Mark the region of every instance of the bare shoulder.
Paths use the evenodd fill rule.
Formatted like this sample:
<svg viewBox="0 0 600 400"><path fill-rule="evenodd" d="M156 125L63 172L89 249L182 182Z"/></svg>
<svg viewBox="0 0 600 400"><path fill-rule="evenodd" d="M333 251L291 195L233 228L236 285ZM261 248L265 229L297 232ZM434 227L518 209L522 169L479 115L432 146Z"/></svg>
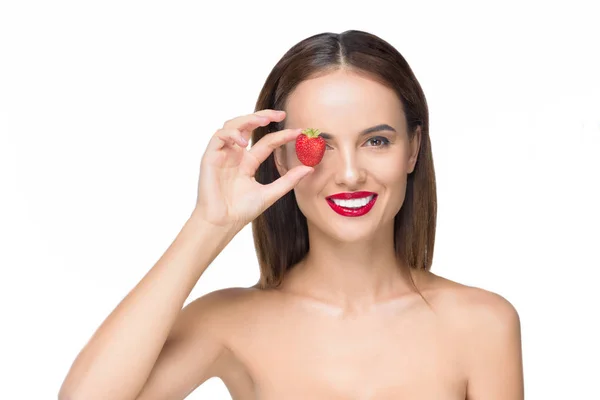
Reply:
<svg viewBox="0 0 600 400"><path fill-rule="evenodd" d="M514 306L508 299L497 293L482 288L465 285L434 274L431 285L432 301L436 308L470 331L474 329L478 330L504 332L519 328L520 320L518 312Z"/></svg>
<svg viewBox="0 0 600 400"><path fill-rule="evenodd" d="M198 307L223 306L234 303L238 301L243 301L243 299L248 297L253 292L257 290L253 288L239 287L227 287L229 288L218 289L207 293L197 298L189 304Z"/></svg>
<svg viewBox="0 0 600 400"><path fill-rule="evenodd" d="M149 376L138 396L137 399L184 398L195 388L210 378L220 376L227 370L229 365L226 361L230 358L227 343L227 335L231 334L231 320L236 318L234 310L237 304L244 304L244 300L251 291L243 288L228 288L214 291L203 295L186 305L177 317Z"/></svg>
<svg viewBox="0 0 600 400"><path fill-rule="evenodd" d="M207 293L197 298L184 307L182 319L191 325L202 323L204 319L213 322L235 319L237 315L236 311L240 311L248 305L252 299L259 295L257 288L234 287L219 289ZM216 324L216 328L222 325Z"/></svg>
<svg viewBox="0 0 600 400"><path fill-rule="evenodd" d="M233 398L240 399L252 398L254 393L254 383L246 367L232 350L230 346L233 340L245 331L244 320L261 308L256 305L258 301L263 301L264 295L262 291L256 287L231 287L210 292L191 302L187 307L189 311L188 320L190 324L201 327L196 335L188 330L188 334L195 338L192 341L202 346L199 338L207 334L206 330L210 328L210 333L214 341L220 343L221 350L210 370L209 376L220 378Z"/></svg>
<svg viewBox="0 0 600 400"><path fill-rule="evenodd" d="M257 287L229 287L209 292L190 302L183 310L180 320L181 333L193 341L197 338L209 337L220 346L222 350L219 360L226 361L232 358L230 350L232 342L236 341L240 334L246 331L247 320L251 320L257 315L261 315L269 305L274 303L265 291Z"/></svg>
<svg viewBox="0 0 600 400"><path fill-rule="evenodd" d="M253 289L238 287L232 287L209 292L195 299L185 306L176 320L169 335L167 343L173 344L178 343L187 343L186 346L196 347L209 345L218 349L221 358L227 347L226 342L227 335L231 332L227 331L238 318L238 310L244 306L252 295Z"/></svg>
<svg viewBox="0 0 600 400"><path fill-rule="evenodd" d="M438 315L444 322L444 326L455 334L454 341L461 355L464 370L468 385L468 398L513 399L523 399L523 374L520 317L515 307L508 299L497 293L477 287L465 285L434 275L430 286L431 302Z"/></svg>

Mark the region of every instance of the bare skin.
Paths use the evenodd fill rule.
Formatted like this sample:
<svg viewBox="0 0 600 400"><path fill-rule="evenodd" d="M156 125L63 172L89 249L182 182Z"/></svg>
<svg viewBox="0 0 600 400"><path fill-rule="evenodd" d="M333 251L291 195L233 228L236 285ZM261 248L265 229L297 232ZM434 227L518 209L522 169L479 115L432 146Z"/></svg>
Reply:
<svg viewBox="0 0 600 400"><path fill-rule="evenodd" d="M523 399L522 371L518 315L510 303L497 294L457 283L429 272L421 271L413 275L430 308L416 292L401 291L377 302L367 309L351 311L317 298L301 293L297 275L292 273L281 288L266 291L255 288L231 288L220 291L220 312L204 323L214 327L216 337L220 337L224 348L211 376L219 377L227 387L233 400L318 399L364 399L375 400L409 398L414 399ZM175 376L195 370L194 357L182 357L172 370L153 377L139 399L176 398L151 395L151 391L176 380ZM186 339L189 349L204 341L204 334ZM199 311L198 315L189 314L190 319L206 318L205 314Z"/></svg>
<svg viewBox="0 0 600 400"><path fill-rule="evenodd" d="M264 110L228 121L212 138L203 157L196 209L166 253L108 317L75 360L58 395L61 400L99 399L128 400L182 399L212 376L223 380L234 400L323 399L414 399L523 400L520 324L518 314L507 300L494 293L454 282L427 271L415 271L398 261L393 248L393 220L403 203L407 176L415 168L420 142L420 130L410 140L399 99L392 90L374 81L342 70L302 82L287 99L287 114ZM192 288L215 257L242 228L289 190L294 190L299 207L308 220L310 250L304 259L291 269L278 289L232 288L211 292L181 309ZM248 150L245 142L255 127L283 119L288 127L318 127L331 135L323 161L313 169L300 164L293 150L293 142L299 131L289 128L266 136ZM369 190L379 195L369 214L355 218L335 214L324 199L332 193ZM269 185L262 186L252 179L257 167L273 152L281 178ZM364 137L357 132L383 122L394 129ZM424 299L410 286L411 273Z"/></svg>

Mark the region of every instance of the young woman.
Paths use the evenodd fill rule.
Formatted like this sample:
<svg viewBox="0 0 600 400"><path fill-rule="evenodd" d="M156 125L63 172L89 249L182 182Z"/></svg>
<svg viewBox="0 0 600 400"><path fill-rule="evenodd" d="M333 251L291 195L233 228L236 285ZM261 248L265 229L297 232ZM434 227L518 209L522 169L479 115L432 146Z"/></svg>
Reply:
<svg viewBox="0 0 600 400"><path fill-rule="evenodd" d="M228 120L212 137L202 157L197 204L185 226L162 257L105 320L75 360L60 390L60 399L182 399L210 377L220 377L235 400L326 399L432 399L515 400L524 398L519 316L513 306L499 294L453 282L431 272L436 220L436 187L428 127L428 111L424 93L405 59L390 44L369 33L349 30L341 34L326 33L307 38L289 50L271 72L258 99L255 113ZM230 288L209 293L181 308L197 281L234 236L251 222L262 279L251 288ZM318 128L327 143L322 161L312 168L301 164L293 143L302 128Z"/></svg>

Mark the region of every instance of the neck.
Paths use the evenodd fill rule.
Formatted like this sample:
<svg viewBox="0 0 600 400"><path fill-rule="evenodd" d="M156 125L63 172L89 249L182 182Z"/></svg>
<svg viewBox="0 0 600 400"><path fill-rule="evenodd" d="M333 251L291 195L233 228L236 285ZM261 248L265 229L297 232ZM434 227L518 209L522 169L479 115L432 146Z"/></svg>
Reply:
<svg viewBox="0 0 600 400"><path fill-rule="evenodd" d="M399 260L395 252L393 240L393 220L391 225L381 230L371 238L353 242L340 242L309 225L309 251L304 259L291 269L286 277L284 286L293 291L302 293L344 310L353 309L367 309L378 303L394 299L401 295L414 291L411 281L411 274L418 286L416 274L411 272L407 264Z"/></svg>

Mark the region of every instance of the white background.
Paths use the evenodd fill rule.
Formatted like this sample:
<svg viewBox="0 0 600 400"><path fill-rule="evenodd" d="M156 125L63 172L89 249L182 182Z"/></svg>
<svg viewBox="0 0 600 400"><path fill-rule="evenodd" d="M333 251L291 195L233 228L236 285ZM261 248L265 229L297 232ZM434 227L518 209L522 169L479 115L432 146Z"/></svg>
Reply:
<svg viewBox="0 0 600 400"><path fill-rule="evenodd" d="M430 111L430 130L438 185L439 213L433 271L444 277L499 293L513 303L521 315L527 399L599 399L598 269L600 264L594 248L599 243L600 99L599 27L591 2L390 2L246 2L153 2L3 1L0 8L0 287L2 399L54 399L72 361L97 327L170 245L191 211L195 201L199 162L209 137L229 118L250 113L269 71L292 45L313 34L357 29L372 32L395 46L410 63L426 94ZM249 224L225 249L201 278L188 300L222 287L253 285L259 276ZM230 399L222 382L212 378L187 398Z"/></svg>

